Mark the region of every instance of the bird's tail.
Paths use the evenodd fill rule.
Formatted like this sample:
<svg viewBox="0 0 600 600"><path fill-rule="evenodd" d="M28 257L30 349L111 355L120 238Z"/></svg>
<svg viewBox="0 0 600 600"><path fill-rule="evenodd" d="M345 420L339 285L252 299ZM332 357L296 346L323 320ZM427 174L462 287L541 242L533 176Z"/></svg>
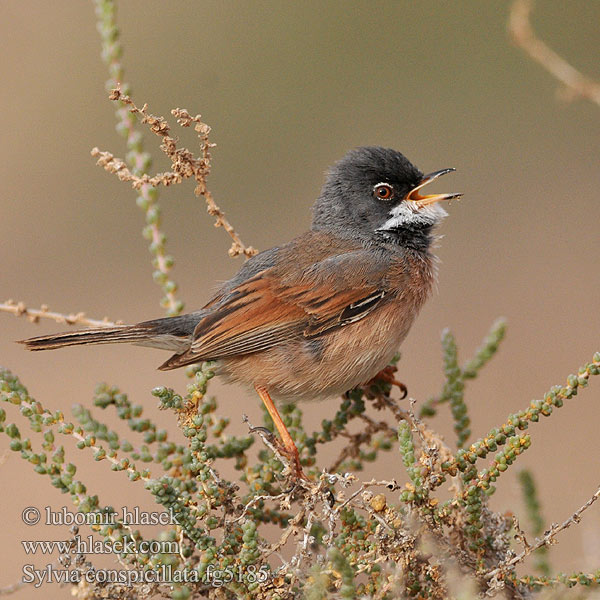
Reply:
<svg viewBox="0 0 600 600"><path fill-rule="evenodd" d="M203 310L190 314L147 321L132 325L120 325L77 330L54 334L41 336L19 341L29 349L35 351L53 349L76 345L125 343L129 343L180 352L186 349L189 345L191 336L199 320L206 314Z"/></svg>
<svg viewBox="0 0 600 600"><path fill-rule="evenodd" d="M94 344L138 342L148 338L149 333L148 329L143 329L134 325L117 325L119 326L104 327L66 332L56 334L40 336L18 341L33 351L54 349L68 346Z"/></svg>

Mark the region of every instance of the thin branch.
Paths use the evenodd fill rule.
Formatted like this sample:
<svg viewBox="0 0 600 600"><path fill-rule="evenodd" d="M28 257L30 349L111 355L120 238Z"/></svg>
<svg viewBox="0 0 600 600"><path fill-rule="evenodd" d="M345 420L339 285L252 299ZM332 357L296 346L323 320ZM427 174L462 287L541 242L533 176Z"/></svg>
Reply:
<svg viewBox="0 0 600 600"><path fill-rule="evenodd" d="M293 469L290 461L282 454L277 446L277 440L273 433L264 427L254 427L249 420L246 414L242 414L242 420L248 427L251 434L257 433L261 438L265 446L267 446L278 460L282 463L287 471L291 473Z"/></svg>
<svg viewBox="0 0 600 600"><path fill-rule="evenodd" d="M50 311L47 305L43 305L38 309L29 308L22 302L17 302L11 299L0 304L0 312L7 312L19 317L25 317L33 323L38 323L42 317L53 320L58 323L70 325L83 325L91 327L107 327L122 324L122 321L111 321L106 317L102 320L93 319L86 317L84 312L66 314Z"/></svg>
<svg viewBox="0 0 600 600"><path fill-rule="evenodd" d="M530 23L530 17L534 4L533 0L515 0L511 6L508 29L512 39L516 45L524 50L529 56L543 67L565 86L569 94L569 99L584 98L600 105L600 84L582 74L537 37Z"/></svg>
<svg viewBox="0 0 600 600"><path fill-rule="evenodd" d="M211 143L208 138L211 128L207 125L201 122L199 114L193 117L184 109L174 109L170 112L176 117L180 126L184 127L188 127L193 123L195 123L194 129L198 134L202 156L203 171L198 174L194 174L197 184L195 191L196 196L203 196L207 205L207 211L211 216L215 217L215 227L222 227L234 241L229 251L229 255L234 257L242 253L248 258L258 253L256 249L251 246L246 247L241 240L233 227L225 217L225 214L215 202L211 193L207 188L206 183L206 178L210 171L210 149L216 145Z"/></svg>
<svg viewBox="0 0 600 600"><path fill-rule="evenodd" d="M350 503L359 495L369 487L378 486L384 486L391 491L395 491L401 489L401 486L394 480L379 480L371 479L370 481L362 483L359 489L354 492L344 501L333 510L333 514L338 514L344 507Z"/></svg>
<svg viewBox="0 0 600 600"><path fill-rule="evenodd" d="M361 448L370 443L374 435L378 432L382 432L390 438L395 439L396 435L396 431L384 422L377 422L363 414L358 417L366 423L365 429L355 434L349 434L344 431L339 433L350 440L341 450L338 456L327 470L329 473L335 473L343 462L348 458L354 458L359 456Z"/></svg>
<svg viewBox="0 0 600 600"><path fill-rule="evenodd" d="M110 153L94 148L91 153L97 159L97 164L112 173L117 175L120 180L130 182L134 189L139 190L146 186L167 186L180 183L187 178L193 178L196 182L195 195L204 197L208 213L215 218L215 227L223 227L233 241L228 254L233 257L243 254L248 258L256 254L257 250L251 246L246 246L214 200L206 184L206 179L210 172L210 149L215 146L209 140L210 127L201 121L201 115L191 116L187 110L178 108L171 111L181 128L193 126L198 135L201 155L197 159L189 149L177 147L177 140L170 135L170 126L166 119L150 114L146 103L140 108L136 106L132 99L118 88L111 90L109 98L126 105L131 113L139 115L142 123L148 125L152 133L162 138L160 148L171 161L171 170L151 176L147 174L135 175L123 160L115 157Z"/></svg>
<svg viewBox="0 0 600 600"><path fill-rule="evenodd" d="M557 534L571 526L580 522L581 518L581 514L600 498L600 486L590 499L561 524L553 524L548 531L546 531L543 537L536 539L534 543L530 545L526 545L523 551L508 561L502 564L485 575L485 579L493 579L499 575L504 574L513 567L521 562L530 554L534 551L542 547L555 543L554 539Z"/></svg>
<svg viewBox="0 0 600 600"><path fill-rule="evenodd" d="M143 236L150 241L150 250L154 258L152 262L155 269L153 278L163 291L165 295L161 301L161 306L166 309L169 316L180 314L184 307L183 302L176 297L177 285L169 276L174 263L173 257L166 254L166 237L160 228L160 208L158 202L158 189L149 184L143 184L138 190L137 204L146 215L146 225ZM116 20L116 7L114 2L103 0L94 0L98 22L97 26L102 42L102 58L108 69L110 77L107 83L107 89L118 87L128 93L130 89L128 84L124 82L124 69L121 61L123 49L119 39L120 35ZM140 174L149 169L152 161L150 154L144 151L142 134L137 130L135 117L130 114L126 106L119 102L116 112L118 132L125 137L127 146L127 161L133 173Z"/></svg>

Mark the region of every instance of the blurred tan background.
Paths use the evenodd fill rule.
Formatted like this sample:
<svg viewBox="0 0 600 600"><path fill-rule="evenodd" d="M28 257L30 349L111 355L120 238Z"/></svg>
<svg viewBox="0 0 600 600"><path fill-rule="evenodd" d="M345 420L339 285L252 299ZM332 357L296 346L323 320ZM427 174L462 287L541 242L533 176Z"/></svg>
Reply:
<svg viewBox="0 0 600 600"><path fill-rule="evenodd" d="M355 145L376 144L400 149L424 171L457 167L436 189L466 193L442 226L439 287L403 345L400 377L420 401L439 391L442 381L439 334L446 325L454 330L464 359L469 357L496 316L506 315L510 329L500 352L466 393L477 438L591 358L600 347L598 190L599 186L600 108L588 102L561 103L556 97L557 82L510 43L506 31L508 2L365 2L187 1L127 0L119 8L126 76L138 105L148 102L152 113L166 115L174 106L201 113L213 129L214 167L209 186L245 242L262 249L286 241L309 226L311 205L320 188L325 168ZM95 146L123 157L124 141L116 134L113 108L104 91L105 72L91 3L4 0L0 5L1 71L3 78L0 219L0 301L11 297L36 308L43 303L60 312L86 311L89 316L135 321L161 316L160 291L152 281L147 243L140 235L144 220L130 188L96 166L88 151ZM13 340L62 329L48 320L36 325L0 312L0 363L18 373L33 395L50 408L68 410L74 401L89 405L97 381L119 385L173 431L172 414L158 413L149 390L158 384L185 390L184 373L159 373L155 369L166 357L159 351L125 346L78 348L46 353L28 353ZM518 463L535 469L549 521L562 521L594 492L600 482L598 409L600 381L552 416L531 428L533 446ZM189 183L160 192L169 252L177 259L173 275L189 310L201 307L215 282L232 276L243 260L228 258L229 237L215 228ZM44 557L26 558L19 540L67 538L67 528L26 527L19 519L24 506L69 506L69 502L9 450L3 463L2 524L3 569L0 587L19 580L24 562L46 565ZM600 2L540 0L533 21L540 36L586 74L599 79ZM565 531L553 553L557 570L591 569L600 566L600 507L591 508L581 526ZM75 452L81 475L105 503L149 506L142 488L109 471L107 463L90 464L92 455ZM258 400L241 390L216 384L211 389L220 396L234 432L243 432L242 410L259 421ZM491 506L502 511L520 495L515 468L504 474ZM303 405L307 421L313 425L336 410L337 402ZM373 468L373 475L388 475L397 457L394 453ZM454 441L447 409L434 423ZM159 157L157 139L146 134L146 148ZM15 408L7 407L8 420L25 425ZM191 132L180 132L184 145L195 146ZM159 171L169 166L161 157L153 165ZM32 590L24 590L22 597L40 597Z"/></svg>

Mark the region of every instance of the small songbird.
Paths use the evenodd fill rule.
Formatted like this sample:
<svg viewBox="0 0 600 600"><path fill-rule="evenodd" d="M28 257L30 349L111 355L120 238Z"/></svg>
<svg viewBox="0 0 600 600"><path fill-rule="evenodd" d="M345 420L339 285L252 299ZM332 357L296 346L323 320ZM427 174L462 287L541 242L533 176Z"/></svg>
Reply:
<svg viewBox="0 0 600 600"><path fill-rule="evenodd" d="M424 176L405 156L395 150L378 147L361 147L349 152L331 168L314 207L311 229L284 245L268 249L249 259L232 279L224 283L204 307L193 313L138 323L74 331L22 340L29 350L43 350L75 345L125 342L168 350L176 353L158 368L168 370L203 361L216 361L215 372L229 380L254 387L271 415L298 475L302 474L297 450L272 400L294 401L338 395L367 382L385 368L406 336L435 281L435 258L431 252L435 227L447 214L438 202L461 197L461 193L421 195L422 187L454 169L444 169Z"/></svg>

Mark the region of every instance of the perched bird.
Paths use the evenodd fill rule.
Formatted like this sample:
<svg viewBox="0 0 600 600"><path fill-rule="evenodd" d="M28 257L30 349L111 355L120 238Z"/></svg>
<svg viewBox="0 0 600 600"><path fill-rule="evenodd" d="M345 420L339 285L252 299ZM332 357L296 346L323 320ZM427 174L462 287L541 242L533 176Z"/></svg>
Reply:
<svg viewBox="0 0 600 600"><path fill-rule="evenodd" d="M430 292L435 279L435 258L431 252L435 227L447 214L438 202L461 197L461 193L421 195L422 187L454 169L444 169L425 176L398 151L377 147L360 147L349 152L330 169L314 208L311 228L285 245L268 249L249 259L232 279L224 283L204 307L194 313L126 325L80 330L22 340L29 350L44 350L73 345L128 342L175 352L159 369L168 370L203 361L216 361L216 373L230 381L254 386L271 415L298 475L302 474L297 450L272 400L296 401L338 395L367 382L383 370L397 351Z"/></svg>

